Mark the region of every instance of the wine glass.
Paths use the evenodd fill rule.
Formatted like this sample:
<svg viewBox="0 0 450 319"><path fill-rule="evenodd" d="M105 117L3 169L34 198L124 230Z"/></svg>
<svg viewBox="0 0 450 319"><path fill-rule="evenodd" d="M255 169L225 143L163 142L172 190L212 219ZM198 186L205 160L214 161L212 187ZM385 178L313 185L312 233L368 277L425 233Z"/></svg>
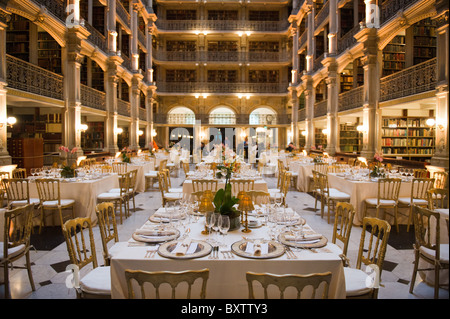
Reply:
<svg viewBox="0 0 450 319"><path fill-rule="evenodd" d="M205 222L206 226L208 229L208 241L211 242L210 237L211 239L211 234L212 228L215 223L215 216L214 212L207 212L206 215Z"/></svg>
<svg viewBox="0 0 450 319"><path fill-rule="evenodd" d="M220 218L221 220L219 228L220 233L223 237L223 247L226 247L225 241L225 237L230 227L230 221L229 216L223 215L221 215Z"/></svg>
<svg viewBox="0 0 450 319"><path fill-rule="evenodd" d="M34 177L36 173L36 169L35 168L31 168L30 171L31 175Z"/></svg>
<svg viewBox="0 0 450 319"><path fill-rule="evenodd" d="M214 223L212 227L212 228L217 234L215 237L217 237L218 234L221 222L222 222L221 215L220 213L214 213L215 217L214 218Z"/></svg>

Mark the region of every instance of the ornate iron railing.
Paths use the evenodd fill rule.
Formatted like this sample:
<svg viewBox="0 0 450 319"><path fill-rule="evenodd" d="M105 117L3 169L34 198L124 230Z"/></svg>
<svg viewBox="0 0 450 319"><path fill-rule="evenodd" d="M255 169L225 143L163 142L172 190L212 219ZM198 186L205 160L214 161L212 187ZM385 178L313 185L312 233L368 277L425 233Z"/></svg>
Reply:
<svg viewBox="0 0 450 319"><path fill-rule="evenodd" d="M327 1L316 15L314 19L314 29L316 30L325 20L329 15L329 13L330 1Z"/></svg>
<svg viewBox="0 0 450 319"><path fill-rule="evenodd" d="M434 90L437 82L437 57L429 60L403 70L380 79L380 101L385 101L398 98Z"/></svg>
<svg viewBox="0 0 450 319"><path fill-rule="evenodd" d="M338 103L338 110L339 112L343 111L357 108L363 106L364 101L363 96L364 90L364 86L359 86L361 87L354 88L350 90L343 93L339 94Z"/></svg>
<svg viewBox="0 0 450 319"><path fill-rule="evenodd" d="M324 58L325 57L325 53L324 53L318 57L314 60L313 68L313 72L315 72L324 66L322 64L321 62Z"/></svg>
<svg viewBox="0 0 450 319"><path fill-rule="evenodd" d="M357 41L354 37L355 34L361 30L361 28L359 24L355 26L352 29L344 35L337 41L338 53L339 54L346 50L348 48L350 48L354 46L357 42Z"/></svg>
<svg viewBox="0 0 450 319"><path fill-rule="evenodd" d="M300 121L304 121L306 118L306 108L301 108L303 109L298 110L298 120Z"/></svg>
<svg viewBox="0 0 450 319"><path fill-rule="evenodd" d="M231 83L223 82L158 82L157 92L172 93L213 93L255 93L253 94L262 93L287 93L288 83L249 83L235 82Z"/></svg>
<svg viewBox="0 0 450 319"><path fill-rule="evenodd" d="M196 121L200 121L205 124L228 124L235 125L233 124L244 125L286 125L291 123L291 114L275 114L271 115L267 114L194 114L154 114L154 122L158 124L188 125L193 125Z"/></svg>
<svg viewBox="0 0 450 319"><path fill-rule="evenodd" d="M299 49L303 47L303 45L305 45L307 41L307 30L305 30L301 35L299 39Z"/></svg>
<svg viewBox="0 0 450 319"><path fill-rule="evenodd" d="M80 95L82 105L97 109L106 111L106 93L92 88L88 86L81 84L80 91Z"/></svg>
<svg viewBox="0 0 450 319"><path fill-rule="evenodd" d="M88 38L89 42L90 41L104 52L108 52L108 49L106 37L99 31L87 22L85 20L85 28L91 33Z"/></svg>
<svg viewBox="0 0 450 319"><path fill-rule="evenodd" d="M285 20L277 21L252 21L230 20L169 20L159 19L154 23L159 29L168 31L193 30L213 30L218 31L222 30L227 31L243 31L241 30L252 31L276 32L288 30L289 26L287 18Z"/></svg>
<svg viewBox="0 0 450 319"><path fill-rule="evenodd" d="M121 115L130 117L131 111L131 106L130 102L125 101L120 99L117 99L117 113Z"/></svg>
<svg viewBox="0 0 450 319"><path fill-rule="evenodd" d="M63 76L52 72L9 55L6 55L7 71L7 79L8 87L19 90L35 94L60 100L64 100L64 95Z"/></svg>
<svg viewBox="0 0 450 319"><path fill-rule="evenodd" d="M248 52L226 51L159 51L153 50L153 57L155 60L162 61L205 62L236 62L240 63L253 62L289 62L291 58L291 52Z"/></svg>
<svg viewBox="0 0 450 319"><path fill-rule="evenodd" d="M141 44L142 46L146 48L147 44L146 37L144 33L143 34L142 30L138 30L138 40Z"/></svg>
<svg viewBox="0 0 450 319"><path fill-rule="evenodd" d="M130 27L131 21L131 17L128 11L123 5L120 0L116 0L116 13L120 18L126 25L126 26Z"/></svg>
<svg viewBox="0 0 450 319"><path fill-rule="evenodd" d="M143 121L147 121L147 110L145 108L141 107L139 107L139 120Z"/></svg>
<svg viewBox="0 0 450 319"><path fill-rule="evenodd" d="M387 1L383 1L380 7L380 25L382 25L388 21L392 18L395 17L398 12L404 10L420 0L385 0Z"/></svg>
<svg viewBox="0 0 450 319"><path fill-rule="evenodd" d="M327 100L323 100L323 101L318 102L314 104L314 118L320 117L326 115L327 113Z"/></svg>
<svg viewBox="0 0 450 319"><path fill-rule="evenodd" d="M39 4L44 6L47 10L62 21L65 22L67 15L66 10L67 4L67 0L32 0L35 2Z"/></svg>
<svg viewBox="0 0 450 319"><path fill-rule="evenodd" d="M127 68L127 69L131 71L132 69L131 61L129 57L127 55L123 54L121 54L121 58L123 59L122 65Z"/></svg>

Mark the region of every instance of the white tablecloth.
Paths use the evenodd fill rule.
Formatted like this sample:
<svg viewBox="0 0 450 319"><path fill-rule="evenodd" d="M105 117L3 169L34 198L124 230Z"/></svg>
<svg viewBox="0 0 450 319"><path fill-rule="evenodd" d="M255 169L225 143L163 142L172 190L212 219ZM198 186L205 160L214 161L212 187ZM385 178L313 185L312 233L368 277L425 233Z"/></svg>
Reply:
<svg viewBox="0 0 450 319"><path fill-rule="evenodd" d="M314 168L314 164L309 163L291 162L289 167L290 171L297 172L298 172L297 185L297 190L301 192L307 192L309 189L310 177Z"/></svg>
<svg viewBox="0 0 450 319"><path fill-rule="evenodd" d="M127 171L131 171L135 169L139 170L138 171L137 173L136 186L136 192L140 193L145 191L145 178L144 174L155 169L155 165L153 161L149 162L147 162L142 164L134 163L129 163L127 166Z"/></svg>
<svg viewBox="0 0 450 319"><path fill-rule="evenodd" d="M110 189L119 187L118 177L117 174L111 174L96 180L84 180L77 182L61 182L60 185L61 199L73 199L76 201L74 211L76 217L90 217L92 222L95 224L97 220L95 209L97 202L97 196L102 193L110 190ZM29 182L30 193L30 197L35 198L39 198L37 188L34 182ZM55 222L59 220L58 218L54 218Z"/></svg>
<svg viewBox="0 0 450 319"><path fill-rule="evenodd" d="M112 298L126 298L128 292L125 277L125 269L129 269L149 271L170 271L197 270L206 268L210 270L209 279L207 285L206 298L225 299L248 299L248 288L246 278L246 271L265 272L276 274L305 274L332 271L332 280L329 291L329 298L345 298L345 281L342 263L338 253L339 249L336 245L328 243L326 247L332 252L313 252L305 250L296 253L299 259L288 259L286 255L271 259L252 259L236 256L232 259L224 259L222 254L219 254L219 259L210 259L206 256L200 258L184 260L175 260L162 257L157 254L152 258L143 258L150 246L125 247L116 255L112 258L111 267ZM250 238L267 238L267 230L265 226L253 230L247 234L240 230L230 231L226 237L228 248L234 242L241 240L243 235ZM208 239L207 235L202 235L201 232L204 228L204 218L200 218L198 222L190 225L190 238L204 240Z"/></svg>
<svg viewBox="0 0 450 319"><path fill-rule="evenodd" d="M354 220L354 225L362 225L364 206L364 200L367 198L377 198L378 194L378 187L377 182L367 181L353 181L345 179L344 177L338 176L334 173L328 173L328 177L329 187L337 189L350 195L350 202L353 206L356 212ZM399 197L409 197L411 194L411 182L402 182L400 188ZM407 218L399 214L399 223L407 223ZM374 216L373 210L369 209L367 215L368 216ZM390 222L392 222L390 218L390 215L386 215L386 219ZM409 209L403 209L402 211L410 210ZM383 215L378 217L383 218Z"/></svg>

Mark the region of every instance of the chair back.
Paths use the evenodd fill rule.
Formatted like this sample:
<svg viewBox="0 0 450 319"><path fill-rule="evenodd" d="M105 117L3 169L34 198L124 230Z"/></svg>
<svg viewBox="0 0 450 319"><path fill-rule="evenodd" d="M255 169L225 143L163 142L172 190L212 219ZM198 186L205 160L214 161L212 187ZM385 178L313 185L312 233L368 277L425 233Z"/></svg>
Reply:
<svg viewBox="0 0 450 319"><path fill-rule="evenodd" d="M203 191L207 190L211 190L213 192L217 192L218 186L218 182L217 180L209 179L194 179L193 181L192 179L193 192Z"/></svg>
<svg viewBox="0 0 450 319"><path fill-rule="evenodd" d="M113 173L122 174L126 173L127 171L127 163L125 162L113 162L111 166L112 166L112 169Z"/></svg>
<svg viewBox="0 0 450 319"><path fill-rule="evenodd" d="M264 191L255 190L251 190L246 192L246 194L250 196L251 199L254 204L260 204L258 205L265 204L269 204L270 202L270 193Z"/></svg>
<svg viewBox="0 0 450 319"><path fill-rule="evenodd" d="M433 174L432 178L436 179L435 180L435 183L434 188L438 188L443 189L447 188L448 172L442 171L437 171Z"/></svg>
<svg viewBox="0 0 450 319"><path fill-rule="evenodd" d="M439 208L448 208L449 206L448 199L449 201L448 194L448 189L433 188L427 191L428 207L431 211L432 210Z"/></svg>
<svg viewBox="0 0 450 319"><path fill-rule="evenodd" d="M426 169L414 169L413 172L413 177L415 178L419 178L423 179L428 177L428 170Z"/></svg>
<svg viewBox="0 0 450 319"><path fill-rule="evenodd" d="M27 178L27 172L25 168L17 168L12 171L12 178L20 178L22 179Z"/></svg>
<svg viewBox="0 0 450 319"><path fill-rule="evenodd" d="M134 192L136 188L137 178L138 171L139 170L135 169L128 172L129 174L130 181L129 182L129 189L131 189L133 193Z"/></svg>
<svg viewBox="0 0 450 319"><path fill-rule="evenodd" d="M327 163L314 163L314 167L313 169L323 174L326 174L327 173L328 165Z"/></svg>
<svg viewBox="0 0 450 319"><path fill-rule="evenodd" d="M162 159L164 160L161 160L159 164L158 169L160 172L166 169L167 168L167 164L168 160L166 159Z"/></svg>
<svg viewBox="0 0 450 319"><path fill-rule="evenodd" d="M122 173L118 175L119 182L120 196L123 196L127 194L128 193L131 186L131 177L130 172L126 172L128 173Z"/></svg>
<svg viewBox="0 0 450 319"><path fill-rule="evenodd" d="M168 192L168 188L169 188L166 175L165 172L159 172L157 173L158 177L158 186L163 197L164 197L164 194Z"/></svg>
<svg viewBox="0 0 450 319"><path fill-rule="evenodd" d="M360 243L356 267L357 269L361 269L361 265L363 264L367 266L372 264L378 266L379 275L381 276L382 267L385 257L388 240L390 234L391 226L387 221L372 217L365 217L363 220L363 226Z"/></svg>
<svg viewBox="0 0 450 319"><path fill-rule="evenodd" d="M284 163L282 159L281 159L276 160L278 161L278 171L281 171L286 169Z"/></svg>
<svg viewBox="0 0 450 319"><path fill-rule="evenodd" d="M101 164L101 172L104 173L112 173L113 171L113 169L111 165L107 164L103 164L102 166Z"/></svg>
<svg viewBox="0 0 450 319"><path fill-rule="evenodd" d="M336 244L336 240L341 241L343 245L342 252L343 250L343 255L347 255L348 245L353 224L354 217L355 215L355 211L353 205L347 202L338 202L336 205L334 227L333 232L332 243Z"/></svg>
<svg viewBox="0 0 450 319"><path fill-rule="evenodd" d="M434 212L426 208L414 205L413 208L414 228L415 232L415 240L414 249L418 250L422 247L426 248L431 251L434 251L436 260L440 259L440 212Z"/></svg>
<svg viewBox="0 0 450 319"><path fill-rule="evenodd" d="M327 173L339 173L343 171L342 166L338 165L329 165L327 168Z"/></svg>
<svg viewBox="0 0 450 319"><path fill-rule="evenodd" d="M166 168L166 169L163 170L163 171L165 175L166 181L167 179L167 184L168 188L170 188L172 187L170 175L170 170ZM168 189L166 190L168 193Z"/></svg>
<svg viewBox="0 0 450 319"><path fill-rule="evenodd" d="M3 258L6 259L8 258L8 250L19 246L23 245L27 248L29 247L32 228L33 209L33 205L29 204L30 205L21 206L4 212L3 239L3 243L4 249L3 254Z"/></svg>
<svg viewBox="0 0 450 319"><path fill-rule="evenodd" d="M187 174L190 170L189 162L182 162L182 167L185 174L186 176Z"/></svg>
<svg viewBox="0 0 450 319"><path fill-rule="evenodd" d="M250 179L232 179L230 180L231 188L231 192L235 197L239 192L243 191L246 192L254 189L254 180Z"/></svg>
<svg viewBox="0 0 450 319"><path fill-rule="evenodd" d="M277 187L277 188L281 190L281 189L284 185L285 181L284 180L286 170L282 169L280 170L278 170Z"/></svg>
<svg viewBox="0 0 450 319"><path fill-rule="evenodd" d="M58 179L43 178L39 179L36 179L35 181L39 196L39 197L41 204L46 201L58 201L58 205L60 205L61 201L60 192L60 180Z"/></svg>
<svg viewBox="0 0 450 319"><path fill-rule="evenodd" d="M246 277L248 285L249 295L249 299L255 299L255 293L253 283L255 281L259 282L263 289L264 293L264 299L269 299L269 293L268 289L269 285L273 285L279 288L279 298L284 299L285 290L289 287L297 288L297 299L300 299L302 291L308 286L312 286L312 292L309 298L312 299L316 299L318 291L322 290L321 299L328 299L328 291L332 276L331 272L310 274L306 275L278 275L266 273L261 273L247 272ZM323 289L318 290L322 284Z"/></svg>
<svg viewBox="0 0 450 319"><path fill-rule="evenodd" d="M411 200L415 199L419 199L428 200L428 190L432 189L434 185L435 180L431 178L413 178L411 186Z"/></svg>
<svg viewBox="0 0 450 319"><path fill-rule="evenodd" d="M103 202L96 205L96 213L98 221L99 228L102 241L103 251L103 255L105 263L105 267L110 265L110 258L108 247L108 243L112 241L117 242L119 241L117 226L115 215L114 203L108 202Z"/></svg>
<svg viewBox="0 0 450 319"><path fill-rule="evenodd" d="M87 218L77 218L66 221L63 225L62 229L66 243L70 261L72 264L77 265L80 270L91 263L94 269L98 266L97 262L95 244L91 220L88 216Z"/></svg>
<svg viewBox="0 0 450 319"><path fill-rule="evenodd" d="M378 201L383 200L393 200L397 201L398 199L401 183L401 179L399 178L385 178L383 179L379 179L378 182Z"/></svg>
<svg viewBox="0 0 450 319"><path fill-rule="evenodd" d="M26 201L30 205L29 188L29 180L20 178L12 178L10 179L2 179L1 183L6 192L7 198L7 204L10 209L11 202L16 201Z"/></svg>
<svg viewBox="0 0 450 319"><path fill-rule="evenodd" d="M209 275L209 269L195 270L189 270L177 272L165 271L150 272L138 270L132 270L126 269L125 274L128 290L128 299L135 299L135 292L133 288L133 282L136 281L140 288L140 296L142 299L146 299L146 295L144 287L144 283L149 283L155 288L155 299L161 299L160 290L161 286L168 284L171 288L171 299L182 298L187 299L191 299L191 295L194 284L197 279L201 280L200 299L206 299L206 288ZM177 286L182 283L187 283L188 286L186 296L184 297L177 296L177 292L181 291L181 287L177 290Z"/></svg>

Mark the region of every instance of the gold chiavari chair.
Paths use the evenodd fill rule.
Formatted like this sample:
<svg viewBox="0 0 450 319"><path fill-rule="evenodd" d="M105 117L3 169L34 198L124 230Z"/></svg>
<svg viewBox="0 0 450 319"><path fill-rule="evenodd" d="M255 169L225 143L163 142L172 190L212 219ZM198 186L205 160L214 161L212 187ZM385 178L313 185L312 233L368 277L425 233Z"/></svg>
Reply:
<svg viewBox="0 0 450 319"><path fill-rule="evenodd" d="M347 299L351 299L368 298L377 299L378 295L379 285L385 257L389 235L390 235L391 227L387 221L376 218L368 217L363 218L363 227L361 235L356 268L344 267L345 282ZM362 264L372 267L376 275L375 281L370 277L369 273L361 269ZM367 285L366 282L373 282L373 285Z"/></svg>
<svg viewBox="0 0 450 319"><path fill-rule="evenodd" d="M350 202L350 195L344 192L342 192L334 188L330 188L328 184L328 177L326 173L325 174L318 172L317 175L320 192L321 200L321 217L323 218L325 207L326 204L327 208L327 222L330 223L331 213L335 211L335 206L337 202Z"/></svg>
<svg viewBox="0 0 450 319"><path fill-rule="evenodd" d="M265 204L269 204L270 202L270 193L264 191L256 190L249 190L251 191L247 191L246 194L249 195L253 203L258 205Z"/></svg>
<svg viewBox="0 0 450 319"><path fill-rule="evenodd" d="M31 204L36 207L40 202L39 198L30 198L29 191L29 179L14 178L9 179L4 179L1 181L6 192L7 202L7 207L10 209L26 205Z"/></svg>
<svg viewBox="0 0 450 319"><path fill-rule="evenodd" d="M110 191L102 193L97 196L97 203L106 202L114 202L116 209L119 205L120 217L119 215L121 225L123 222L123 213L125 210L125 217L129 217L129 206L128 195L130 187L130 173L119 174L119 191Z"/></svg>
<svg viewBox="0 0 450 319"><path fill-rule="evenodd" d="M165 169L164 171L167 182L167 187L168 187L167 191L171 193L182 193L183 191L184 190L180 187L177 188L173 187L172 186L171 178L170 174L170 170L169 169Z"/></svg>
<svg viewBox="0 0 450 319"><path fill-rule="evenodd" d="M313 170L314 170L320 173L325 174L327 173L328 164L326 163L314 163L314 165ZM317 189L319 188L317 184L316 186L314 183L314 177L312 173L309 177L309 183L308 192L313 192L314 194L315 189Z"/></svg>
<svg viewBox="0 0 450 319"><path fill-rule="evenodd" d="M109 242L114 241L112 242L117 243L119 239L116 220L114 203L110 202L104 202L96 205L96 213L100 232L102 243L105 266L110 266L110 261L113 254L114 245L110 250L108 247Z"/></svg>
<svg viewBox="0 0 450 319"><path fill-rule="evenodd" d="M448 244L441 244L440 225L440 213L432 211L423 207L415 206L413 208L415 235L414 251L415 255L414 268L412 278L410 285L410 293L413 293L417 272L424 270L434 270L435 275L434 282L434 298L439 299L440 277L440 269L449 269L449 253ZM419 269L419 260L423 260L433 266L434 268ZM433 239L432 233L435 234Z"/></svg>
<svg viewBox="0 0 450 319"><path fill-rule="evenodd" d="M413 177L415 178L419 178L423 179L428 177L428 173L427 169L414 169L413 172Z"/></svg>
<svg viewBox="0 0 450 319"><path fill-rule="evenodd" d="M434 188L444 189L449 187L447 185L448 176L448 172L442 171L436 171L438 172L434 172L433 176L431 177L435 179L435 183Z"/></svg>
<svg viewBox="0 0 450 319"><path fill-rule="evenodd" d="M231 179L230 181L231 187L231 191L234 196L237 196L238 193L242 191L246 192L254 189L254 183L255 181L251 179Z"/></svg>
<svg viewBox="0 0 450 319"><path fill-rule="evenodd" d="M115 173L119 174L123 174L127 172L127 163L125 162L115 162L113 163L112 164L112 171Z"/></svg>
<svg viewBox="0 0 450 319"><path fill-rule="evenodd" d="M199 295L200 299L206 299L206 289L209 276L209 269L195 270L188 270L176 272L170 271L162 271L150 272L139 270L134 270L126 269L125 274L128 290L128 299L135 299L136 295L133 286L133 282L136 282L140 288L140 295L141 299L146 299L144 284L147 283L151 284L154 288L155 292L155 299L161 299L160 287L166 284L170 285L171 291L170 299L182 298L187 299L191 299L192 288L197 280L201 280L201 286ZM181 297L179 292L177 297L177 292L184 288L184 282L188 285L185 297Z"/></svg>
<svg viewBox="0 0 450 319"><path fill-rule="evenodd" d="M158 180L159 186L158 184L161 193L162 199L162 206L165 207L168 202L173 202L178 200L182 200L183 197L183 193L178 192L174 193L170 193L166 190L168 190L168 185L167 181L166 174L165 172L159 172L158 175Z"/></svg>
<svg viewBox="0 0 450 319"><path fill-rule="evenodd" d="M187 177L190 170L190 167L189 162L180 162L182 163L182 167L186 177Z"/></svg>
<svg viewBox="0 0 450 319"><path fill-rule="evenodd" d="M32 231L33 205L24 205L10 210L6 210L4 214L4 221L3 237L1 245L2 249L0 253L0 266L3 267L4 273L4 294L5 298L10 298L10 291L9 270L13 263L19 260L20 258L25 257L26 268L28 273L28 277L31 285L32 291L35 291L35 286L32 273L29 252L31 247L30 243L31 233ZM20 269L22 267L13 266Z"/></svg>
<svg viewBox="0 0 450 319"><path fill-rule="evenodd" d="M25 168L17 168L12 171L12 178L18 178L23 179L27 178L27 172Z"/></svg>
<svg viewBox="0 0 450 319"><path fill-rule="evenodd" d="M434 184L434 179L428 178L413 178L411 185L411 193L410 197L398 197L398 208L409 208L409 212L407 230L409 233L410 226L413 220L413 214L412 210L414 205L424 207L428 207L428 190L432 189Z"/></svg>
<svg viewBox="0 0 450 319"><path fill-rule="evenodd" d="M8 172L0 171L0 207L4 207L4 200L6 197L6 189L4 189L3 183L1 183L2 180L5 179L9 179L10 177L10 173Z"/></svg>
<svg viewBox="0 0 450 319"><path fill-rule="evenodd" d="M441 208L448 208L449 199L448 197L448 193L449 193L448 189L447 189L434 188L427 191L428 209L433 210Z"/></svg>
<svg viewBox="0 0 450 319"><path fill-rule="evenodd" d="M255 299L255 291L253 282L257 281L262 288L264 293L263 296L264 299L269 299L269 286L273 285L278 288L280 299L284 299L286 290L291 287L296 289L297 293L296 296L299 300L305 287L309 286L313 289L309 299L315 299L319 297L322 299L328 299L328 294L332 276L331 272L321 273L316 273L305 275L293 275L289 274L285 275L281 275L265 273L246 272L246 277L248 285L249 299ZM321 296L317 296L317 292L322 291ZM323 289L319 289L322 285Z"/></svg>
<svg viewBox="0 0 450 319"><path fill-rule="evenodd" d="M378 185L377 198L368 198L364 200L363 218L366 217L368 209L376 209L376 217L379 218L379 212L382 208L386 214L386 209L394 209L394 218L396 227L399 232L398 219L398 200L401 183L401 179L397 178L386 178L384 179L378 179Z"/></svg>
<svg viewBox="0 0 450 319"><path fill-rule="evenodd" d="M166 168L167 160L165 159L163 160L161 160L157 168L157 170L154 170L144 173L145 183L145 190L150 189L148 188L153 187L155 180L157 181L159 180L158 173L163 172Z"/></svg>
<svg viewBox="0 0 450 319"><path fill-rule="evenodd" d="M111 275L110 266L98 267L96 252L95 242L90 218L75 218L67 221L62 227L69 257L71 264L76 265L80 271L85 267L92 265L92 269L85 275L79 279L79 285L75 285L76 294L78 299L111 299Z"/></svg>
<svg viewBox="0 0 450 319"><path fill-rule="evenodd" d="M332 243L335 244L338 239L343 245L342 250L342 254L345 261L347 254L349 241L355 215L355 211L353 205L347 202L338 202L336 205L334 226L333 229Z"/></svg>
<svg viewBox="0 0 450 319"><path fill-rule="evenodd" d="M209 179L194 179L192 180L193 192L195 192L209 190L211 190L213 192L217 192L218 188L218 182L217 180Z"/></svg>
<svg viewBox="0 0 450 319"><path fill-rule="evenodd" d="M46 178L44 179L36 179L35 181L39 196L40 202L41 214L41 218L39 230L40 234L42 230L42 227L46 225L46 219L49 215L44 214L49 210L53 218L54 214L52 213L56 210L59 214L60 224L62 228L64 222L63 213L62 215L63 210L71 210L71 219L75 218L74 212L75 200L71 199L62 199L60 189L60 179L52 179Z"/></svg>

